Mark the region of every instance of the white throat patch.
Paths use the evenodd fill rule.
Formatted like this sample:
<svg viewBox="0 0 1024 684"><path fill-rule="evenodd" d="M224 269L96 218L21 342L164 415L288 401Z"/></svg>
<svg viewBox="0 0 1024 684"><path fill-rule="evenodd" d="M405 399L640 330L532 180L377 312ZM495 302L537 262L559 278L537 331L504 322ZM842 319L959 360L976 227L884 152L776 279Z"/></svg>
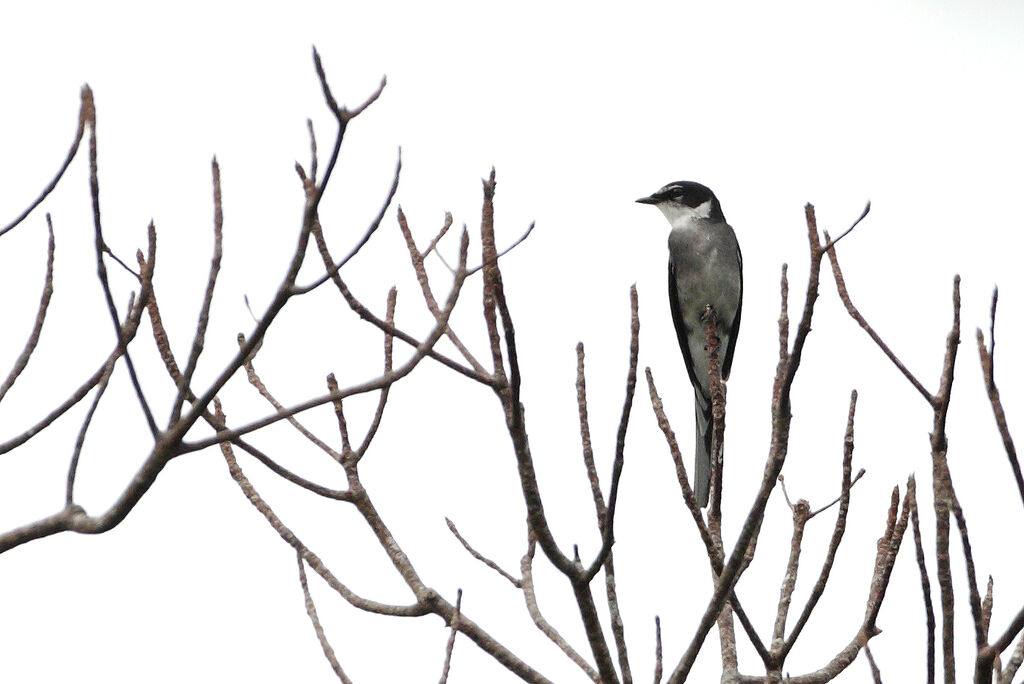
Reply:
<svg viewBox="0 0 1024 684"><path fill-rule="evenodd" d="M691 207L673 202L664 202L657 205L673 228L680 228L687 227L692 220L709 218L712 208L712 200L709 200L695 207Z"/></svg>

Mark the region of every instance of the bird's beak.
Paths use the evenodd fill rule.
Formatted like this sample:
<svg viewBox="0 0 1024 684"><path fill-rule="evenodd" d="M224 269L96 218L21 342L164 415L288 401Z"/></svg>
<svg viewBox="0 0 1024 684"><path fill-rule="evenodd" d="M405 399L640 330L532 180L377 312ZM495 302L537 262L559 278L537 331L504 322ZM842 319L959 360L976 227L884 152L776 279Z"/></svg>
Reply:
<svg viewBox="0 0 1024 684"><path fill-rule="evenodd" d="M653 196L644 197L636 200L637 203L653 205L657 204L659 200L655 196L651 195Z"/></svg>

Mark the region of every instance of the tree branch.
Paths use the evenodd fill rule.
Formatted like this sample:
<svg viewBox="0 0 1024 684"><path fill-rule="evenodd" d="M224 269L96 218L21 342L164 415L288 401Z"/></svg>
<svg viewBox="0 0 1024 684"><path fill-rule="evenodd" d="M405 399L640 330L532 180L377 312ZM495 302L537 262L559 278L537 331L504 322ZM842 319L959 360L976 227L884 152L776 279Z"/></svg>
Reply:
<svg viewBox="0 0 1024 684"><path fill-rule="evenodd" d="M14 363L8 376L0 386L0 401L1 401L27 366L28 362L38 343L53 291L53 279L55 240L50 214L46 213L46 218L49 238L48 240L46 270L43 289L33 328L21 353Z"/></svg>
<svg viewBox="0 0 1024 684"><path fill-rule="evenodd" d="M997 425L1018 490L1023 505L1024 503L1024 477L1010 432L998 389L994 380L995 322L996 309L998 298L998 288L993 293L991 305L990 347L986 349L981 329L977 329L977 341L985 385Z"/></svg>

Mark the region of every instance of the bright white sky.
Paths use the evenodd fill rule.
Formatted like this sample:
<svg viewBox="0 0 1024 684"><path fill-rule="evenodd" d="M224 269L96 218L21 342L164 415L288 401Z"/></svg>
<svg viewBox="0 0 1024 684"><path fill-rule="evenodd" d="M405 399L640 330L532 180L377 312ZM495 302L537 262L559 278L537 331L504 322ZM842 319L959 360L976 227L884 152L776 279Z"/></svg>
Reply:
<svg viewBox="0 0 1024 684"><path fill-rule="evenodd" d="M108 243L130 259L153 218L160 236L157 289L175 350L184 356L205 280L211 242L210 158L217 155L223 176L226 256L201 382L210 378L250 322L241 295L262 311L277 284L300 223L302 196L292 163L309 159L305 119L312 116L323 150L334 132L311 66L315 43L338 99L356 105L388 75L382 99L351 126L340 168L323 207L325 227L339 246L379 209L400 145L404 167L398 198L423 244L452 210L457 225L478 222L481 177L496 165L498 240L508 245L535 219L535 234L503 263L523 357L527 416L548 512L563 548L597 549L592 510L579 455L573 382L576 340L587 344L593 438L607 479L626 368L629 284L638 284L641 310L641 367L651 366L688 459L693 401L667 311L664 268L667 225L659 214L632 201L671 180L696 179L714 188L744 250L746 298L729 395L726 525L733 532L759 479L768 446L768 403L777 350L778 274L789 262L793 310L801 304L808 260L802 205L815 203L821 226L838 234L870 198L874 211L839 250L856 303L927 387L937 386L954 272L963 276L963 335L950 429L951 468L970 522L980 577L996 577L995 633L1021 606L1020 507L982 388L973 331L985 326L991 287L1001 287L997 373L1012 426L1024 415L1019 349L1024 289L1018 255L1024 181L1024 5L1012 2L866 2L841 11L822 3L633 3L629 9L519 1L504 11L483 3L176 3L162 11L137 3L18 3L0 10L0 224L18 214L52 176L72 139L81 84L90 83L98 106L102 206ZM59 536L4 554L0 587L0 681L334 681L304 614L293 555L237 491L216 451L174 462L124 524L100 538ZM461 379L426 365L398 389L364 471L372 496L425 579L452 600L462 586L466 612L555 681L584 681L530 626L519 595L465 556L443 526L447 514L477 546L514 571L525 546L522 505L496 399ZM932 544L928 408L842 311L830 278L823 278L815 326L794 396L794 427L786 473L791 494L820 505L836 496L848 392L860 390L855 468L864 467L832 585L789 665L793 675L818 668L849 641L859 620L890 490L919 474L926 545ZM0 409L0 439L8 439L93 369L113 338L93 274L87 171L83 154L52 198L0 248L0 367L9 368L30 329L44 270L46 210L52 214L57 238L56 295L37 358ZM669 459L641 380L631 423L617 528L616 563L634 675L649 680L653 658L653 615L662 615L667 669L674 667L711 589L703 553L679 499ZM377 372L379 336L360 327L337 297L326 294L282 318L259 357L264 378L287 404L320 393L327 372L351 385ZM436 617L408 622L358 616L313 578L319 608L343 665L356 682L436 681L446 635ZM295 495L245 458L242 465L294 529L355 589L382 601L409 597L350 511ZM58 510L79 411L25 449L0 457L0 529L8 529ZM77 497L90 512L103 511L149 447L122 373L84 452ZM871 645L887 682L923 680L923 611L909 537ZM375 240L347 273L355 290L380 312L390 284L399 286L399 325L427 329L392 210ZM768 635L788 541L788 510L776 494L754 564L739 586L740 597ZM543 608L580 650L586 645L563 580L538 569ZM285 463L337 486L340 477L283 429L264 438ZM466 640L459 639L451 682L514 681ZM833 521L824 515L809 528L797 604L816 577ZM265 414L241 378L223 394L233 421ZM474 280L456 322L479 351L484 340L471 313L479 298ZM135 353L155 397L169 392L147 342ZM717 640L712 633L691 681L717 679ZM972 633L964 621L958 642L961 679L968 678ZM840 681L867 681L868 666L861 660ZM330 438L330 412L308 418ZM962 565L955 554L959 597L965 599ZM747 648L744 673L759 673ZM118 279L123 304L131 283Z"/></svg>

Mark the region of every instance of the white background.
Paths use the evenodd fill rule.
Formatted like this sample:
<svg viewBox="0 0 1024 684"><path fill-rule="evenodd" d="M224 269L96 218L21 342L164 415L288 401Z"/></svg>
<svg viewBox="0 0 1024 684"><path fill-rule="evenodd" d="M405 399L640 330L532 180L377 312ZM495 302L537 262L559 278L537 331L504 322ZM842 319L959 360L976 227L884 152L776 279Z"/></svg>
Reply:
<svg viewBox="0 0 1024 684"><path fill-rule="evenodd" d="M980 578L995 576L994 634L1000 633L1024 600L1019 542L1021 508L981 384L974 330L987 325L991 288L1000 286L997 373L1012 426L1021 415L1020 314L1024 301L1017 236L1022 223L1024 6L1011 2L866 2L842 10L822 3L634 3L628 9L600 3L210 3L180 2L160 11L137 3L20 3L0 9L0 224L16 216L52 177L72 140L81 84L90 83L97 103L104 230L112 250L131 262L152 218L160 235L156 287L176 355L187 355L212 246L210 160L216 154L223 176L226 255L198 386L213 378L251 323L242 296L262 312L283 273L301 221L302 192L292 164L308 160L307 116L326 151L334 131L312 68L311 45L318 46L337 99L357 105L388 75L382 99L353 124L322 217L337 252L362 231L385 195L399 146L404 164L398 199L423 245L452 211L457 226L479 222L480 178L498 168L497 240L508 245L534 220L535 234L502 263L522 356L528 424L548 513L561 547L592 555L598 542L579 452L573 382L576 340L586 343L592 428L606 485L626 372L629 285L638 284L641 313L641 367L651 366L688 459L692 401L667 309L664 268L667 225L657 211L632 203L670 180L693 179L713 187L743 246L746 288L742 330L729 387L726 532L733 533L761 476L769 438L769 399L776 358L780 265L790 263L792 312L802 306L807 258L803 203L815 204L821 228L840 233L870 198L874 211L838 249L852 294L866 316L929 389L937 388L955 272L963 276L963 329L949 430L951 470L970 523ZM0 558L0 681L333 681L303 609L293 554L241 495L215 449L174 461L123 525L100 537L57 536L13 550ZM555 682L585 681L536 631L512 587L468 558L444 528L446 515L482 550L513 572L525 547L524 512L497 400L483 388L428 363L398 387L362 471L374 501L425 580L452 600L461 586L467 613ZM794 428L785 472L790 493L819 506L836 496L849 391L859 389L855 467L869 471L854 491L848 531L829 590L786 668L793 675L820 668L855 635L890 491L918 473L927 549L932 543L928 407L845 314L826 272L804 365L794 390ZM54 302L34 361L0 408L0 440L18 434L96 368L114 341L94 272L85 149L52 198L0 244L0 367L10 368L31 328L44 274L46 210L52 213L58 243ZM620 595L635 678L651 679L654 616L662 615L667 670L674 667L710 595L709 573L641 379L630 428L615 545ZM378 373L380 336L360 324L337 295L325 290L288 310L268 337L257 366L284 404L322 393L328 371L351 385ZM437 617L401 620L361 616L311 576L322 617L345 669L357 682L436 681L447 635ZM407 602L412 597L347 506L298 495L243 456L242 465L290 526L355 590L380 601ZM104 511L151 446L122 369L116 376L84 451L75 498L93 514ZM67 464L84 405L25 447L0 457L0 529L9 529L60 510ZM908 535L871 645L887 682L924 680L922 600ZM400 287L398 324L416 333L429 329L391 209L367 250L345 272L355 292L380 313L390 284ZM737 591L767 639L788 543L788 508L776 492L754 564ZM343 482L328 460L282 427L256 440L287 465L337 487ZM587 649L566 583L537 560L542 608L579 650ZM458 640L451 682L515 680L465 639ZM800 607L819 569L834 518L825 515L809 527L795 605ZM144 326L135 356L160 417L167 415L170 390ZM955 551L960 679L969 679L973 641L960 554ZM479 357L487 358L474 279L454 320ZM222 394L231 421L267 413L240 375ZM691 681L718 679L717 638L711 633ZM330 410L305 419L336 445ZM862 658L839 681L868 681ZM757 675L757 658L743 646L740 669ZM351 405L355 432L372 400ZM117 275L119 307L126 302L132 281ZM434 262L439 291L447 273Z"/></svg>

